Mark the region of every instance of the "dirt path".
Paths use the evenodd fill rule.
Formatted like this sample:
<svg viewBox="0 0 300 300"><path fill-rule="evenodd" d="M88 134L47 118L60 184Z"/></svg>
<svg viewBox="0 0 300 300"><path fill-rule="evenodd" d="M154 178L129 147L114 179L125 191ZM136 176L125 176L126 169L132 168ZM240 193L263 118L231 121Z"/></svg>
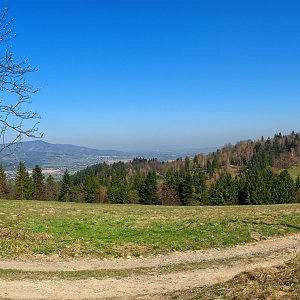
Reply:
<svg viewBox="0 0 300 300"><path fill-rule="evenodd" d="M110 278L99 280L93 278L82 280L15 280L11 281L5 280L0 280L0 297L12 299L105 299L113 298L122 299L131 299L138 296L149 300L152 295L209 285L228 280L241 272L263 267L270 267L280 265L294 257L300 252L300 234L286 237L268 240L223 250L214 250L196 251L184 253L177 253L156 257L128 260L121 260L94 262L80 261L63 263L59 262L40 263L36 262L29 263L23 262L1 262L0 267L28 270L57 270L92 269L101 269L116 268L114 269L145 267L158 267L170 264L187 263L193 263L206 260L212 262L216 259L225 259L223 263L217 267L209 267L173 273L161 274L152 272L147 275L143 275L119 278ZM235 257L240 259L234 263L226 264L226 259Z"/></svg>
<svg viewBox="0 0 300 300"><path fill-rule="evenodd" d="M285 249L300 248L300 234L297 234L289 236L265 240L253 243L246 244L224 249L213 249L194 251L170 253L166 255L152 256L144 258L122 259L118 259L102 261L96 260L81 260L53 262L25 261L8 261L10 260L0 261L0 269L14 269L26 271L65 271L88 270L115 269L121 269L158 267L181 263L192 263L220 259L227 259L235 257L242 257L257 254L276 251Z"/></svg>

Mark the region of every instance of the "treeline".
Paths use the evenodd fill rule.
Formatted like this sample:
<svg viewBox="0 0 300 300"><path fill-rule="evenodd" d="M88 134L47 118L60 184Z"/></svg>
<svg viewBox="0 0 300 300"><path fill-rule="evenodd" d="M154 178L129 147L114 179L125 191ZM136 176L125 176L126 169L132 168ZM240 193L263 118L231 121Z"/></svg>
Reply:
<svg viewBox="0 0 300 300"><path fill-rule="evenodd" d="M54 180L53 176L49 175L46 180L42 172L41 167L37 166L34 167L31 176L26 169L24 163L20 162L19 167L16 174L15 180L8 180L2 166L0 164L0 199L7 199L30 200L58 200L58 196L60 192L60 183Z"/></svg>
<svg viewBox="0 0 300 300"><path fill-rule="evenodd" d="M193 158L178 159L172 162L160 162L155 159L134 158L130 163L117 162L111 165L103 164L94 165L76 173L70 179L70 183L68 199L76 199L76 201L116 203L130 203L176 205L210 205L249 204L287 203L299 201L299 176L295 184L287 171L278 172L277 170L288 168L299 163L300 153L300 135L293 132L285 137L280 133L271 138L264 139L263 137L258 141L249 141L239 142L234 146L228 145L213 153L206 155L197 155Z"/></svg>
<svg viewBox="0 0 300 300"><path fill-rule="evenodd" d="M300 158L300 135L293 132L289 135L276 134L273 138L262 138L258 141L249 141L239 142L235 146L227 145L221 149L207 155L200 154L191 158L187 157L170 162L161 162L156 159L135 158L128 163L120 162L109 165L104 163L91 166L72 175L66 169L62 181L56 183L51 175L45 180L41 172L41 168L37 166L33 169L31 177L26 170L24 164L20 164L14 184L7 188L10 198L86 202L117 203L117 204L132 203L162 205L238 205L300 202L300 177L294 182L288 172L280 170L299 164ZM0 170L0 180L6 174ZM6 189L1 187L1 191Z"/></svg>

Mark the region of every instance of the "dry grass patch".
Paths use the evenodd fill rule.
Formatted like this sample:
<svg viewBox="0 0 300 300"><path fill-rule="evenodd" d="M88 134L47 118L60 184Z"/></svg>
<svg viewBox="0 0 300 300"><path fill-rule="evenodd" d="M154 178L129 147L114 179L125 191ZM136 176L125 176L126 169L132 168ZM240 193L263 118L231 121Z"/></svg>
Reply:
<svg viewBox="0 0 300 300"><path fill-rule="evenodd" d="M259 269L249 272L245 272L239 275L227 282L207 287L167 294L157 296L152 298L153 299L177 300L181 299L190 300L207 300L216 299L220 300L239 299L252 300L257 299L280 300L298 300L300 293L300 254L295 258L282 266L265 269Z"/></svg>

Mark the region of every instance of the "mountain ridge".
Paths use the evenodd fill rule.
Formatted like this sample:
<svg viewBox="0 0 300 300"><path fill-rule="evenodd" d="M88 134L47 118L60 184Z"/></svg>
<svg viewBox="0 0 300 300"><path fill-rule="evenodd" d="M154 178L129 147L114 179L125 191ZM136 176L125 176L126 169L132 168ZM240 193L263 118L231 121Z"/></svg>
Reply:
<svg viewBox="0 0 300 300"><path fill-rule="evenodd" d="M79 146L71 144L66 144L50 143L43 140L35 140L33 141L25 141L18 145L12 156L6 155L8 153L8 149L4 149L0 155L1 163L6 170L15 170L20 161L24 162L27 168L30 169L37 165L41 166L44 169L55 169L62 170L67 168L72 172L77 171L93 164L106 162L109 163L117 161L129 161L135 157L152 158L156 158L161 161L174 160L179 157L190 156L201 152L203 153L207 153L215 150L217 148L212 147L202 148L184 149L176 151L132 151L128 152L108 149L96 149L83 146Z"/></svg>

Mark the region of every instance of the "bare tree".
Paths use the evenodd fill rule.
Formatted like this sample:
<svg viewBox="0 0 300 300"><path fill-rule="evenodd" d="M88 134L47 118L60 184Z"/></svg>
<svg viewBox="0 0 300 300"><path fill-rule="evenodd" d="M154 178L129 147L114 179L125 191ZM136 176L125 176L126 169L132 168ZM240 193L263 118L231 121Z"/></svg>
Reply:
<svg viewBox="0 0 300 300"><path fill-rule="evenodd" d="M35 138L43 136L39 132L37 127L39 116L36 112L30 110L26 107L31 103L31 96L39 90L35 88L26 81L26 75L37 70L31 66L27 60L16 60L13 55L12 48L9 44L10 41L15 38L12 26L13 20L7 18L8 9L4 8L0 14L0 51L4 51L0 56L0 157L11 155L16 149L24 137Z"/></svg>

